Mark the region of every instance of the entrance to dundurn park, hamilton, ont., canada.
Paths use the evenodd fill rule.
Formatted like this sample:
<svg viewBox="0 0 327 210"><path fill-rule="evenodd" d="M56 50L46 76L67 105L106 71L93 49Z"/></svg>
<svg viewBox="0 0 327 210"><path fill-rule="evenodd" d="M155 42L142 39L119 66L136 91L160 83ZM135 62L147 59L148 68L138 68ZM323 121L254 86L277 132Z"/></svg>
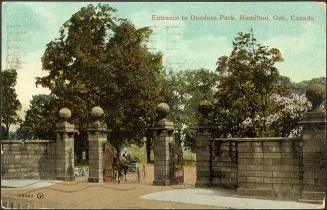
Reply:
<svg viewBox="0 0 327 210"><path fill-rule="evenodd" d="M196 180L195 187L221 187L234 189L240 196L295 200L306 202L321 202L325 196L325 158L326 154L325 147L325 111L320 105L325 99L325 90L323 86L313 85L306 90L306 96L312 104L312 109L304 114L301 124L303 126L302 137L298 138L280 137L254 138L216 138L214 127L210 122L208 117L212 109L211 103L206 100L200 101L199 108L201 116L195 128L196 134ZM68 108L63 108L58 112L61 120L57 125L55 140L1 140L2 178L7 179L44 179L70 181L75 181L74 162L74 135L77 131L69 121L72 114ZM165 103L160 103L157 107L157 120L153 122L151 131L154 135L154 185L165 185L182 184L184 180L183 152L180 142L180 137L174 128L174 124L169 118L170 106ZM108 130L107 125L102 122L104 111L97 105L90 112L93 122L88 125L88 182L120 182L124 176L124 159L120 155L107 137ZM138 166L137 173L138 182L145 174L144 168Z"/></svg>

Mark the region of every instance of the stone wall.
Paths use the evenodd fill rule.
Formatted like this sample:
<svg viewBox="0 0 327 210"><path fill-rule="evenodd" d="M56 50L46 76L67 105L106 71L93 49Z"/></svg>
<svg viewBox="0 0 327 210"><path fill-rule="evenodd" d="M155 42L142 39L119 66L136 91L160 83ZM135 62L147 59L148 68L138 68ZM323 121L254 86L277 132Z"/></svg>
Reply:
<svg viewBox="0 0 327 210"><path fill-rule="evenodd" d="M302 202L319 203L325 198L326 170L326 110L321 106L326 97L325 87L317 84L313 84L308 87L306 93L307 99L311 102L312 106L309 111L305 112L300 123L303 129L301 138L285 138L281 137L263 138L214 138L214 125L210 123L208 117L213 108L212 104L206 100L201 101L199 105L199 111L201 115L196 128L196 151L197 159L196 163L197 177L195 187L210 187L219 186L236 188L238 195L293 200L298 200Z"/></svg>
<svg viewBox="0 0 327 210"><path fill-rule="evenodd" d="M318 203L322 201L325 196L325 169L326 165L325 158L326 153L325 148L325 121L321 120L326 116L324 112L319 113L309 112L304 115L303 128L303 138L286 138L282 137L260 138L212 138L209 125L199 124L196 138L197 144L197 159L196 163L197 171L196 187L214 187L218 186L222 187L235 188L239 196L246 196L292 200L298 200L303 202Z"/></svg>
<svg viewBox="0 0 327 210"><path fill-rule="evenodd" d="M208 167L201 167L196 169L202 172L197 174L197 180L200 181L197 187L201 186L212 187L218 186L237 189L237 194L241 196L251 196L265 198L273 198L291 200L298 200L306 202L315 202L324 198L325 194L325 152L324 133L316 127L316 133L308 134L304 133L303 138L284 138L280 137L268 138L220 138L210 139L210 147L205 147L209 156L207 163ZM201 182L202 180L206 180L206 182ZM306 140L310 137L311 140Z"/></svg>
<svg viewBox="0 0 327 210"><path fill-rule="evenodd" d="M238 183L237 179L238 175L238 161L237 150L235 142L231 141L225 142L227 141L211 141L210 145L211 161L210 166L211 164L211 176L210 180L212 186L217 186L229 188L236 188Z"/></svg>
<svg viewBox="0 0 327 210"><path fill-rule="evenodd" d="M302 158L302 144L299 139L283 138L263 138L261 139L239 139L238 146L238 186L237 193L243 196L272 197L280 199L297 199L301 197L303 173Z"/></svg>
<svg viewBox="0 0 327 210"><path fill-rule="evenodd" d="M9 179L55 179L56 173L56 150L56 145L54 141L46 140L2 140L1 143L2 152L1 157L1 174L2 178Z"/></svg>
<svg viewBox="0 0 327 210"><path fill-rule="evenodd" d="M209 170L210 177L208 186L219 186L237 189L237 194L243 196L270 197L281 199L298 199L301 197L303 178L302 139L288 138L217 138L210 140L211 147L208 153L210 153Z"/></svg>
<svg viewBox="0 0 327 210"><path fill-rule="evenodd" d="M326 149L325 116L326 118L325 112L307 112L304 116L302 124L304 125L303 134L303 184L302 201L309 201L318 199L322 200L325 196L326 182L326 154L325 147Z"/></svg>
<svg viewBox="0 0 327 210"><path fill-rule="evenodd" d="M68 122L71 116L71 111L67 108L62 108L59 112L59 117L62 119L56 125L56 140L1 140L1 176L5 179L48 179L68 181L75 181L74 164L74 135L77 131L74 125ZM99 182L103 180L103 174L102 157L103 148L102 144L106 141L106 126L99 122L104 113L101 107L93 107L91 111L91 115L95 120L88 129L90 152L89 158L90 162L89 174L90 174L89 180Z"/></svg>

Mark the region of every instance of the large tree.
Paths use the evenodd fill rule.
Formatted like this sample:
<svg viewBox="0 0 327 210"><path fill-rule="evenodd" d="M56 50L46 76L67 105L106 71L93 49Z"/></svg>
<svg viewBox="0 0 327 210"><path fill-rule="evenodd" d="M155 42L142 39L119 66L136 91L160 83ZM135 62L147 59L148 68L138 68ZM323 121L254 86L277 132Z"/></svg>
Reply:
<svg viewBox="0 0 327 210"><path fill-rule="evenodd" d="M17 136L21 139L55 139L55 132L54 132L56 124L58 120L58 109L56 106L54 97L50 95L46 95L42 94L43 95L35 95L30 102L30 106L26 113L24 121L20 125L20 126L17 130Z"/></svg>
<svg viewBox="0 0 327 210"><path fill-rule="evenodd" d="M19 100L17 99L17 95L15 90L15 86L17 82L17 74L16 70L12 69L8 69L0 72L0 78L1 96L0 103L2 116L1 117L1 125L4 124L4 130L2 127L1 131L5 132L1 135L2 138L7 139L9 134L10 125L20 122L20 118L17 113L17 111L21 109L21 104Z"/></svg>
<svg viewBox="0 0 327 210"><path fill-rule="evenodd" d="M219 135L224 136L232 135L237 137L250 136L250 137L259 136L265 136L267 131L265 125L257 129L254 126L243 129L243 122L248 118L253 119L260 117L267 117L274 112L271 99L272 94L286 92L288 89L283 86L282 81L277 68L274 63L283 61L280 51L275 48L269 48L258 43L252 33L238 33L233 43L233 49L230 55L220 57L217 62L217 70L219 77L217 88L218 90L215 96L216 103L214 105L214 119Z"/></svg>
<svg viewBox="0 0 327 210"><path fill-rule="evenodd" d="M147 40L151 33L149 28L136 29L129 20L120 20L114 21L113 15L116 10L106 5L99 4L98 6L89 5L82 8L69 19L60 29L60 37L49 43L42 58L43 69L49 73L47 76L38 78L36 83L51 89L51 94L56 98L58 106L71 108L73 114L72 121L84 135L89 121L90 111L93 106L99 105L106 111L105 120L110 130L109 139L116 147L128 142L141 144L148 128L153 120L155 113L155 107L159 99L158 76L162 68L162 54L149 52L146 45Z"/></svg>

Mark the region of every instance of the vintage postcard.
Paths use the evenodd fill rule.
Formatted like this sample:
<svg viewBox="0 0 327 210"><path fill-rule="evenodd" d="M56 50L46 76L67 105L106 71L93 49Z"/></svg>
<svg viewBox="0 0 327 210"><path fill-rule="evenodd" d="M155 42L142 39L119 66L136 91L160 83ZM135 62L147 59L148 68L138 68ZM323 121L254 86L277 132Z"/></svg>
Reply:
<svg viewBox="0 0 327 210"><path fill-rule="evenodd" d="M326 175L326 3L317 1L305 2L41 2L4 1L1 5L1 61L0 84L1 207L5 209L39 209L43 208L74 209L163 208L194 209L230 208L235 209L325 209Z"/></svg>

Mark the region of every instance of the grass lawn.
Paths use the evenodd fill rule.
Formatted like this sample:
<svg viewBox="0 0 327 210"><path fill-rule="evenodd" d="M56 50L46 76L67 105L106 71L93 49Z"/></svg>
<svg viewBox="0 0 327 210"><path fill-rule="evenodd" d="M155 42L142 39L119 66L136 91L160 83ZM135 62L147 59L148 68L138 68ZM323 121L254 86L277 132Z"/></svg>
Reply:
<svg viewBox="0 0 327 210"><path fill-rule="evenodd" d="M144 148L140 148L135 145L130 145L132 146L128 147L128 153L133 157L137 157L140 159L141 163L145 163L147 162L146 153L146 149ZM195 153L189 153L183 154L184 164L186 166L195 166L195 159L196 161ZM75 163L75 166L87 166L88 164L88 160L84 160L80 163ZM153 163L154 159L154 155L152 150L151 153L151 157L150 155L151 163Z"/></svg>
<svg viewBox="0 0 327 210"><path fill-rule="evenodd" d="M146 163L146 150L145 148L141 149L135 145L133 145L128 148L128 150L129 154L133 157L138 157L141 161L142 163ZM183 154L184 164L186 166L195 166L195 162L196 158L195 157L195 153L186 153L188 154ZM152 163L153 163L154 159L154 155L152 150L150 158Z"/></svg>

